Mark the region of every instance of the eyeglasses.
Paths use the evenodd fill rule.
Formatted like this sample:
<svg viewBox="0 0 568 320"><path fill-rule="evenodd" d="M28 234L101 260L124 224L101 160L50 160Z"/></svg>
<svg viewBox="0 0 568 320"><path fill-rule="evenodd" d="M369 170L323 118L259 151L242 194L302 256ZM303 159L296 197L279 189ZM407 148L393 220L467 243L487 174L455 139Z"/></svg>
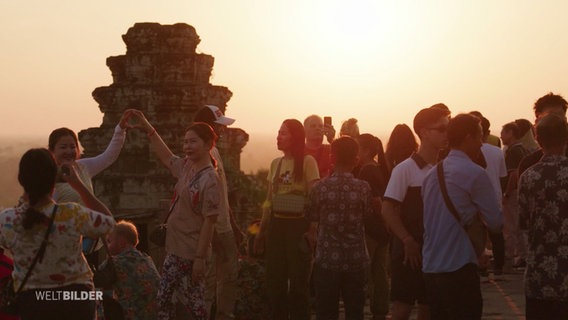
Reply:
<svg viewBox="0 0 568 320"><path fill-rule="evenodd" d="M447 132L447 126L439 126L441 127L436 127L426 128L429 130L434 130L440 132L438 133L443 133Z"/></svg>

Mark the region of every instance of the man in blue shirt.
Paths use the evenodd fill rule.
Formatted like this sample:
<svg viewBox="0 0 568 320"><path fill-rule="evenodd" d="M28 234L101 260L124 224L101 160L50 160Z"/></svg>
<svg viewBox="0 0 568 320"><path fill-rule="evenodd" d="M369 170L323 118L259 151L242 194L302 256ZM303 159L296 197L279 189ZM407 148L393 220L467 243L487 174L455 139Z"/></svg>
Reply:
<svg viewBox="0 0 568 320"><path fill-rule="evenodd" d="M460 221L450 212L443 198L436 169L431 170L426 176L422 185L422 192L424 207L424 229L423 262L422 268L428 294L431 299L431 319L481 319L482 311L482 301L479 276L477 270L479 262L478 257L464 227L470 224L478 212L491 232L500 232L503 224L502 215L495 192L486 171L471 160L479 156L482 140L482 130L479 118L468 114L461 114L450 120L448 127L448 140L451 151L443 163L443 172L448 194L459 215Z"/></svg>

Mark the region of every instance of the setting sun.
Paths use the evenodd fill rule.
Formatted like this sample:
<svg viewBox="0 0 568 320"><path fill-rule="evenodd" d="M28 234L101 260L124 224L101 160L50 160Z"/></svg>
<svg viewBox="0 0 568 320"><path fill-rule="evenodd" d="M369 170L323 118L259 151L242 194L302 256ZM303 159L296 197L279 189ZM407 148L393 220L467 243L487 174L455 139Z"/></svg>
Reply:
<svg viewBox="0 0 568 320"><path fill-rule="evenodd" d="M120 37L137 22L186 23L194 26L201 39L197 51L214 56L215 62L211 83L228 87L233 93L226 112L237 120L234 125L250 133L251 139L243 154L245 171L267 165L252 156L260 141L273 141L281 120L288 118L304 119L309 114L330 115L337 129L347 118L357 117L362 131L374 133L384 139L397 123L409 123L418 109L443 101L456 113L478 109L490 119L494 132L513 118L533 119L531 108L536 98L550 91L565 94L568 86L563 66L568 52L568 39L558 36L557 30L566 30L568 23L561 15L568 7L567 3L557 1L540 4L524 1L512 5L485 1L464 4L440 0L418 3L414 1L327 1L249 2L236 4L230 1L210 3L173 1L157 5L153 2L128 0L120 2L75 3L69 0L55 9L49 2L33 1L33 7L6 2L0 5L4 18L0 36L6 49L1 60L0 95L2 99L0 135L46 137L53 127L68 126L77 131L101 125L102 116L91 94L94 88L112 84L111 72L105 64L106 57L125 54L125 46ZM105 15L107 21L102 26L97 18Z"/></svg>

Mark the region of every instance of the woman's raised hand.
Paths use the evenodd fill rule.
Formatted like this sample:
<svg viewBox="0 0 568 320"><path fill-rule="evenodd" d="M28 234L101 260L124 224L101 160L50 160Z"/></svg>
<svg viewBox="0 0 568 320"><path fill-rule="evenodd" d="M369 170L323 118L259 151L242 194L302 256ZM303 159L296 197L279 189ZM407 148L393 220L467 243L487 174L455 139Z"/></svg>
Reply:
<svg viewBox="0 0 568 320"><path fill-rule="evenodd" d="M146 118L142 111L134 109L128 109L123 113L123 118L126 117L126 120L125 120L130 128L136 128L141 130L149 134L150 134L155 130ZM135 121L129 121L129 119L133 119Z"/></svg>
<svg viewBox="0 0 568 320"><path fill-rule="evenodd" d="M132 110L134 109L127 109L122 115L122 116L119 122L119 126L123 129L129 129L133 127L128 121L132 114Z"/></svg>

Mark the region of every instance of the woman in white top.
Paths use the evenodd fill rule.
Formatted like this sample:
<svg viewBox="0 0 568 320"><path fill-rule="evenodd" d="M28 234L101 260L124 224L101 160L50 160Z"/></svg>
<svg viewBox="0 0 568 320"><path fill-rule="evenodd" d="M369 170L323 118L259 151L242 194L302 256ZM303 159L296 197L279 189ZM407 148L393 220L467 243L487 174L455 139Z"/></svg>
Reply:
<svg viewBox="0 0 568 320"><path fill-rule="evenodd" d="M119 123L115 128L111 141L104 152L98 156L87 158L81 158L80 154L78 138L73 130L66 128L59 128L52 131L49 137L48 144L49 151L52 153L58 166L60 167L65 164L74 168L79 178L90 192L94 193L92 182L92 178L116 161L124 144L128 125L129 112L124 112ZM75 202L83 204L80 196L67 182L57 179L53 196L54 201L59 202ZM85 238L83 242L83 251L86 255L92 253L96 246L96 240Z"/></svg>
<svg viewBox="0 0 568 320"><path fill-rule="evenodd" d="M35 257L39 257L38 262L33 268L20 296L19 304L22 319L93 319L95 312L95 302L96 294L93 290L92 274L81 251L81 239L83 235L96 238L111 230L115 222L110 212L88 189L80 180L72 166L68 166L69 173L63 175L63 179L79 194L83 203L91 209L75 203L56 203L52 197L58 167L49 151L43 148L29 150L22 156L19 167L18 179L24 190L24 202L21 206L4 210L0 215L0 246L9 250L12 254L14 261L14 271L12 275L15 289L18 290L30 268ZM42 252L39 250L44 239L46 232L48 232L46 249ZM83 296L89 296L93 299L79 299Z"/></svg>

